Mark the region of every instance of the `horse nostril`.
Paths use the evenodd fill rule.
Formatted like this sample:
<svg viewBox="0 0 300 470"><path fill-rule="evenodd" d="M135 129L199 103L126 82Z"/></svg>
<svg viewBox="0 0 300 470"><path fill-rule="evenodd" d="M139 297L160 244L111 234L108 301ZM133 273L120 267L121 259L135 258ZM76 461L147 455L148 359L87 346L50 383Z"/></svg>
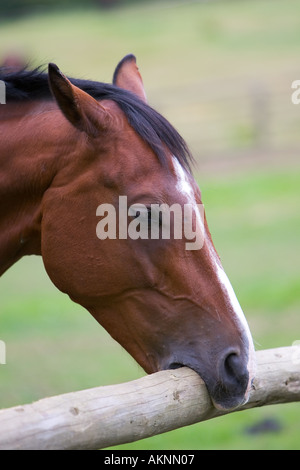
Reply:
<svg viewBox="0 0 300 470"><path fill-rule="evenodd" d="M236 377L238 369L239 369L239 364L238 355L235 353L231 353L225 358L224 363L224 369L227 375L232 377Z"/></svg>
<svg viewBox="0 0 300 470"><path fill-rule="evenodd" d="M233 388L237 391L246 389L248 382L249 378L249 374L247 369L247 365L244 357L238 353L232 352L225 356L223 364L223 371L221 370L222 381L226 388Z"/></svg>

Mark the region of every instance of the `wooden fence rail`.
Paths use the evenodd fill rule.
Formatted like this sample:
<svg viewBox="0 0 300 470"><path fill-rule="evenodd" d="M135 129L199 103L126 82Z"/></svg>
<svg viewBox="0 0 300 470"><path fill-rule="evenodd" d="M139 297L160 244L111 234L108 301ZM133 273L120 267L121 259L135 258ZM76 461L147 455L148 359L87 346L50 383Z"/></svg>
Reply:
<svg viewBox="0 0 300 470"><path fill-rule="evenodd" d="M42 399L31 404L0 410L0 449L97 449L134 441L219 416L226 413L215 409L212 404L203 381L195 372L185 367L180 369L159 372L128 383L94 388ZM260 351L256 353L258 366L257 376L248 403L235 411L267 405L300 401L300 346L292 346L283 348Z"/></svg>

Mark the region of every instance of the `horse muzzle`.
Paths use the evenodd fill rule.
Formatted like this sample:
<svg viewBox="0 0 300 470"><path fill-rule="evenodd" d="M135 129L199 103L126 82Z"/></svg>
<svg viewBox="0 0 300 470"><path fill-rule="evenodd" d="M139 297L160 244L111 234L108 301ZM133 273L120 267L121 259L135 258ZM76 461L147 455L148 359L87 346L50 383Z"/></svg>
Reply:
<svg viewBox="0 0 300 470"><path fill-rule="evenodd" d="M177 355L176 361L170 363L165 369L173 369L185 366L189 367L199 374L205 383L215 408L222 410L231 410L240 407L248 401L250 392L254 378L254 370L255 372L254 360L252 356L252 351L242 352L238 349L229 348L221 353L215 360L206 361L205 359L200 361L195 361L195 357L191 358L186 357L179 358Z"/></svg>

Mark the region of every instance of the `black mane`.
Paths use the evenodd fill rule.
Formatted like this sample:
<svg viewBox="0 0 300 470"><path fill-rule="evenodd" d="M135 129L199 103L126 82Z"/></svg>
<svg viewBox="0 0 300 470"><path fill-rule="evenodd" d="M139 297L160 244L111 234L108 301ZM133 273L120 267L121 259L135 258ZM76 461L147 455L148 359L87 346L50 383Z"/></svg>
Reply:
<svg viewBox="0 0 300 470"><path fill-rule="evenodd" d="M190 171L190 164L194 160L184 140L174 128L164 117L133 94L114 85L88 80L68 78L72 83L86 92L98 100L108 99L116 102L125 114L130 124L146 143L147 142L163 164L166 162L166 155L164 149L165 145L176 157L183 167ZM8 68L0 67L0 80L4 81L6 86L6 102L21 102L39 100L52 100L53 98L48 82L48 75L39 68L32 70L28 70L10 71Z"/></svg>

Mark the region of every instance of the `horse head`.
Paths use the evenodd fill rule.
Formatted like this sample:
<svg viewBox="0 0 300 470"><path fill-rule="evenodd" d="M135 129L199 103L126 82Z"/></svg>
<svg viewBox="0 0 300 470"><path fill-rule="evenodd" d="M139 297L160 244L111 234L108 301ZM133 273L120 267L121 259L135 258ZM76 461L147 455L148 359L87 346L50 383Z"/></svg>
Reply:
<svg viewBox="0 0 300 470"><path fill-rule="evenodd" d="M64 163L44 195L42 211L42 255L47 272L57 287L90 311L97 321L131 354L147 373L184 366L192 368L204 379L215 406L227 409L242 405L247 399L254 373L254 347L246 320L214 247L202 207L202 195L189 168L186 147L172 126L148 105L141 76L138 70L134 56L128 55L120 62L115 71L111 93L101 100L96 99L66 78L54 64L49 65L49 83L58 108L53 111L58 134L64 134L63 158ZM194 247L187 244L186 237L174 236L175 212L169 219L171 229L169 238L161 236L160 217L156 217L152 207L171 207L175 204L183 213L186 206L192 209L192 226L201 232L201 243ZM97 236L97 225L111 208L115 209L116 219L106 220L107 235ZM140 235L135 224L137 236L129 236L128 226L137 222L147 224L149 237ZM151 237L150 227L152 223L158 227L159 236ZM111 226L117 235L107 236ZM125 200L130 210L121 207ZM114 98L113 91L119 96L118 100Z"/></svg>

